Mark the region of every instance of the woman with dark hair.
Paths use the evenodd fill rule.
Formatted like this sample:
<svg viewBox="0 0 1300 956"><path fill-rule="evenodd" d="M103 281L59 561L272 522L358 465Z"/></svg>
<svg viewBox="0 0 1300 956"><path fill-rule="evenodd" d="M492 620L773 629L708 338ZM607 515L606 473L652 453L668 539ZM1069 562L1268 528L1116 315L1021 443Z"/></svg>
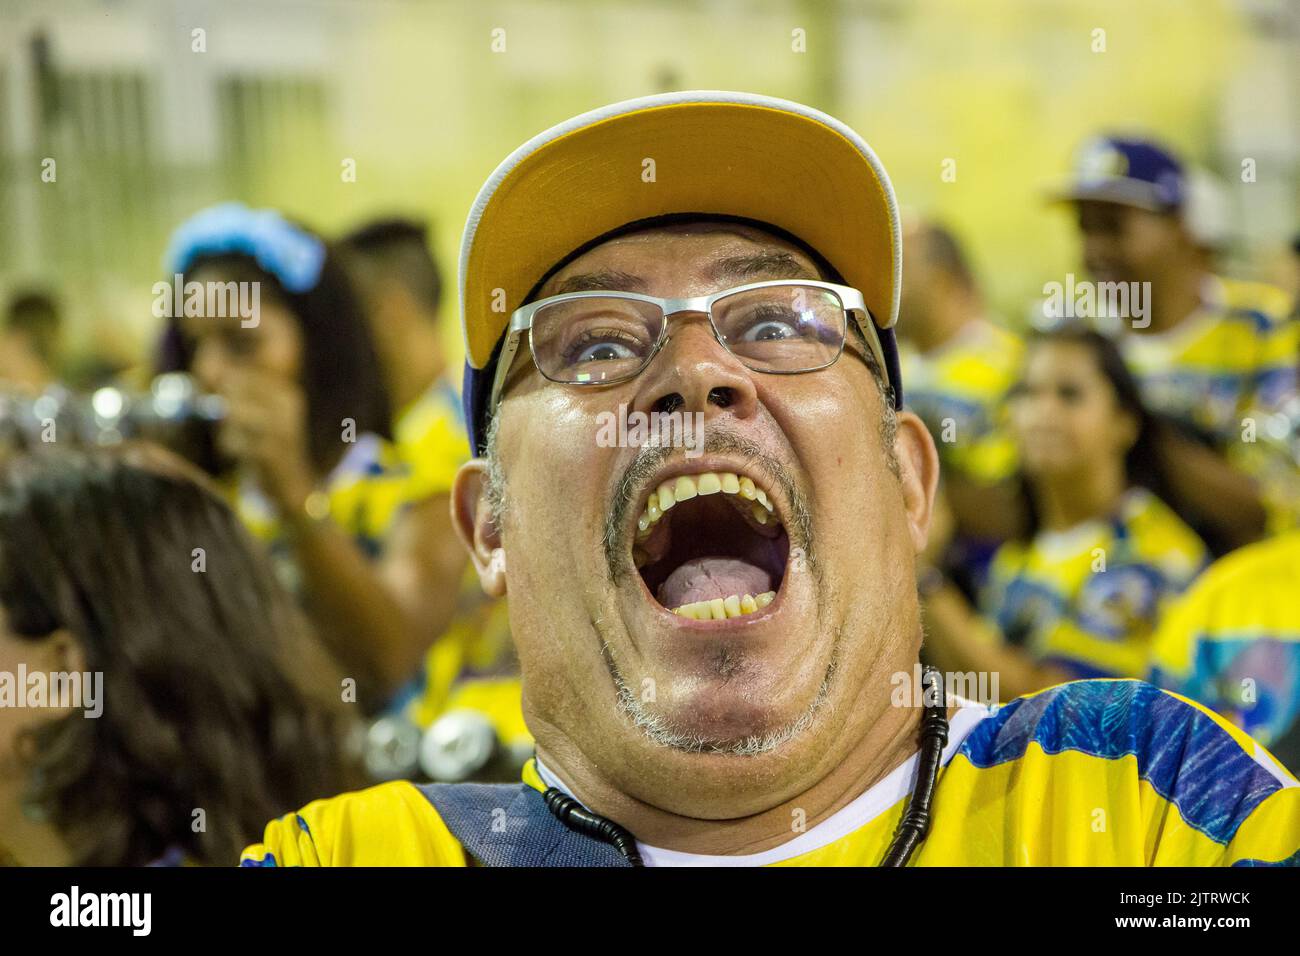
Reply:
<svg viewBox="0 0 1300 956"><path fill-rule="evenodd" d="M338 255L319 236L269 210L254 210L232 203L202 211L176 229L168 255L169 273L182 277L164 344L164 367L190 371L202 389L223 397L227 410L216 435L218 451L234 463L232 482L236 510L257 536L267 542L288 585L298 594L331 651L362 684L364 709L377 712L419 670L424 653L454 615L457 593L444 582L459 579L465 558L451 530L446 502L420 493L390 441L389 401L365 317Z"/></svg>
<svg viewBox="0 0 1300 956"><path fill-rule="evenodd" d="M202 486L189 465L155 448L134 445L114 452L54 452L16 461L0 478L0 695L8 706L0 707L0 861L28 865L143 865L154 861L230 865L268 817L335 790L350 780L342 745L350 717L339 693L340 682L238 520L220 498Z"/></svg>
<svg viewBox="0 0 1300 956"><path fill-rule="evenodd" d="M1162 606L1185 588L1208 561L1205 544L1162 499L1169 487L1159 454L1159 425L1143 407L1136 383L1112 342L1092 329L1064 328L1030 335L1022 376L1010 399L1011 426L1017 443L1027 520L1020 535L997 549L980 603L981 616L930 566L920 571L919 584L925 602L928 658L942 669L998 674L1002 700L1067 680L1090 677L1143 677L1148 673L1151 636ZM942 531L927 550L927 554L941 553Z"/></svg>

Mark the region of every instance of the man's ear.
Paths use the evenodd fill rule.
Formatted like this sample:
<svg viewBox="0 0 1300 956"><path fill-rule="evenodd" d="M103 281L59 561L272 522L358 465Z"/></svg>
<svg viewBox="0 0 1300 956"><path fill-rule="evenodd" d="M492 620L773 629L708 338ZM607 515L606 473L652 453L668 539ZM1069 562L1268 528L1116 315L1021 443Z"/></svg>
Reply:
<svg viewBox="0 0 1300 956"><path fill-rule="evenodd" d="M492 518L487 492L488 482L488 466L485 459L475 458L461 466L454 481L451 498L452 523L478 574L483 591L490 597L499 598L507 594L505 556L500 532Z"/></svg>
<svg viewBox="0 0 1300 956"><path fill-rule="evenodd" d="M915 551L920 554L927 542L939 475L938 453L932 437L923 422L913 413L904 411L897 413L897 428L894 446L900 472L900 480L907 517Z"/></svg>

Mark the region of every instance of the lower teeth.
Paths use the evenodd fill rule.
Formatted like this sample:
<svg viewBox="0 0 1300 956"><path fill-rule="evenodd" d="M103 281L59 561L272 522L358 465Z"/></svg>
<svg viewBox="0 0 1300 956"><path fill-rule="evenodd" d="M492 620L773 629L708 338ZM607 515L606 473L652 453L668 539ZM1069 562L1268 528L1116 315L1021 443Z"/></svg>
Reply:
<svg viewBox="0 0 1300 956"><path fill-rule="evenodd" d="M720 620L747 615L765 607L776 597L775 590L755 595L732 595L724 599L716 599L691 603L673 609L674 614L697 620Z"/></svg>

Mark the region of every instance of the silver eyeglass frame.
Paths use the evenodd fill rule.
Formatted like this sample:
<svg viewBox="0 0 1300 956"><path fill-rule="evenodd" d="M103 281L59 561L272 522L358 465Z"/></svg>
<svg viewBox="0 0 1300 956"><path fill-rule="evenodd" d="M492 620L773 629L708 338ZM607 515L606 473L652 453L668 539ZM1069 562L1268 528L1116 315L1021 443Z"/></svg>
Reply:
<svg viewBox="0 0 1300 956"><path fill-rule="evenodd" d="M750 368L740 356L735 356L746 368L763 374L790 375L819 371L834 364L843 353L848 330L847 321L855 321L862 330L887 385L891 385L877 329L860 291L850 286L814 280L791 279L764 281L746 284L703 296L680 298L661 298L632 292L594 290L558 294L526 304L512 313L497 362L488 407L488 415L495 414L505 382L519 349L520 336L531 331L534 314L546 305L585 298L620 298L657 305L663 311L664 321L657 341L645 361L635 373L607 381L575 382L557 381L557 384L581 388L612 386L636 377L647 369L669 338L668 319L677 314L693 313L706 315L715 340L730 354L735 355L719 333L712 314L713 305L720 300L745 291L782 286L800 286L827 290L836 294L846 314L845 334L835 355L828 362L813 368L788 371ZM534 365L547 381L556 381L545 374L538 365L530 333L528 349Z"/></svg>

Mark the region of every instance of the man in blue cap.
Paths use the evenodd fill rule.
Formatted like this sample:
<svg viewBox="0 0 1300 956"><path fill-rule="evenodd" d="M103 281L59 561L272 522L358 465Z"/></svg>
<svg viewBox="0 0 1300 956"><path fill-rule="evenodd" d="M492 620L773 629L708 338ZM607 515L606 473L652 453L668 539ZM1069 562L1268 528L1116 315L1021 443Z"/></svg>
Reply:
<svg viewBox="0 0 1300 956"><path fill-rule="evenodd" d="M1164 448L1179 497L1212 545L1221 551L1258 538L1271 520L1274 526L1288 522L1281 502L1267 501L1267 492L1241 476L1262 477L1268 469L1255 445L1257 424L1296 391L1296 359L1300 327L1284 320L1284 300L1279 292L1260 285L1221 278L1206 271L1202 245L1188 224L1189 178L1177 157L1160 145L1140 139L1103 137L1086 142L1078 153L1074 178L1055 198L1072 203L1077 213L1085 266L1100 290L1106 284L1130 290L1127 301L1146 303L1128 315L1099 315L1103 329L1117 335L1126 360L1140 381L1149 408L1179 426Z"/></svg>

